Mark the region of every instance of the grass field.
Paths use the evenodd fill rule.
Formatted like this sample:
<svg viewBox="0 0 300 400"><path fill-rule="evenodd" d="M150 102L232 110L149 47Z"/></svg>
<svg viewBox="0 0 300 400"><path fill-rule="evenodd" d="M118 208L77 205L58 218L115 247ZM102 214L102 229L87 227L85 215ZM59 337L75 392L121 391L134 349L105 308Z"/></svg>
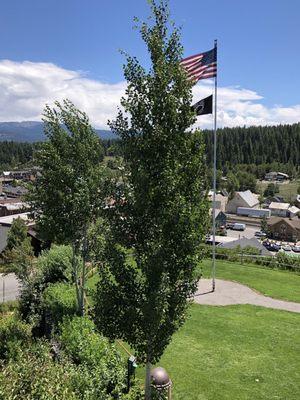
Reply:
<svg viewBox="0 0 300 400"><path fill-rule="evenodd" d="M283 197L286 202L290 202L297 193L297 189L300 185L300 180L295 180L288 183L277 183L279 187L279 195ZM270 182L265 182L257 181L257 191L258 193L262 192L263 193L267 186Z"/></svg>
<svg viewBox="0 0 300 400"><path fill-rule="evenodd" d="M247 305L216 307L193 304L190 309L189 316L183 327L174 336L158 365L167 369L173 383L173 400L298 400L300 396L300 314ZM300 302L300 276L287 271L270 270L247 264L243 265L231 262L217 261L217 277L240 282L273 297ZM205 260L202 265L204 277L210 276L211 261ZM137 377L144 380L144 368L140 365L137 370ZM89 286L94 287L97 280L96 275L89 280Z"/></svg>
<svg viewBox="0 0 300 400"><path fill-rule="evenodd" d="M241 306L219 307L202 306L194 304L191 308L190 316L186 323L174 337L159 364L167 369L173 382L173 400L269 400L273 399L290 400L300 399L300 315L286 312L245 305ZM144 369L140 368L137 375L142 378Z"/></svg>

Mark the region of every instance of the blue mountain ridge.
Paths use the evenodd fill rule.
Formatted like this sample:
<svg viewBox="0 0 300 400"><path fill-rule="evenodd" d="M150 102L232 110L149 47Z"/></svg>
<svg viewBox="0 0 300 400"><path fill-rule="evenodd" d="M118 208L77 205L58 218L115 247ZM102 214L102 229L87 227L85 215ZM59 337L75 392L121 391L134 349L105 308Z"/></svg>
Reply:
<svg viewBox="0 0 300 400"><path fill-rule="evenodd" d="M21 122L0 122L0 141L31 142L35 142L44 141L46 138L43 132L43 122L35 121L25 121ZM109 130L103 130L95 129L96 133L98 134L101 139L115 139L116 135Z"/></svg>

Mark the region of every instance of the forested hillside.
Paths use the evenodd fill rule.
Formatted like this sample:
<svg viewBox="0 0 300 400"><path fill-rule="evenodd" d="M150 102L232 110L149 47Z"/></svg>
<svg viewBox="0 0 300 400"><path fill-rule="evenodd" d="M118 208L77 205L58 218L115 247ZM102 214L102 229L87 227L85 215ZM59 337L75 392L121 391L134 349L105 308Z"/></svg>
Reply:
<svg viewBox="0 0 300 400"><path fill-rule="evenodd" d="M251 127L247 128L243 127L218 129L218 136L217 148L218 160L218 168L221 169L226 164L230 166L238 164L269 164L275 161L284 164L289 164L296 166L300 166L300 123L299 124L258 127ZM204 131L206 147L206 151L208 163L211 163L213 153L212 149L213 143L212 131Z"/></svg>
<svg viewBox="0 0 300 400"><path fill-rule="evenodd" d="M300 163L300 123L299 124L258 127L252 127L224 128L218 130L217 159L218 165L218 169L223 170L225 173L234 166L241 164L251 166L249 172L253 173L259 177L265 173L266 168L256 171L256 166L268 165L272 169L276 168L275 162L280 164L279 168L284 172L291 174L291 169L299 169ZM25 164L31 160L34 150L39 143L22 143L6 141L0 143L0 167L12 167ZM106 155L112 156L121 154L119 141L114 139L102 140L104 150ZM213 138L212 131L203 130L206 147L207 164L212 164L212 158Z"/></svg>

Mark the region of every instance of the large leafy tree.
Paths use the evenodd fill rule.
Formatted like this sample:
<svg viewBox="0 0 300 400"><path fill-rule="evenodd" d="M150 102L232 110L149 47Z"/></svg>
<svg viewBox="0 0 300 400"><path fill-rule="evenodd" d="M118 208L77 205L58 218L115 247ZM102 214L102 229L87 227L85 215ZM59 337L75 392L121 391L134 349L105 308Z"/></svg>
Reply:
<svg viewBox="0 0 300 400"><path fill-rule="evenodd" d="M127 56L124 74L128 84L125 96L121 101L124 111L119 110L116 120L109 124L122 140L126 167L122 182L118 182L114 195L114 202L108 211L110 218L110 234L107 241L105 266L101 271L96 297L95 318L98 327L107 337L124 339L134 348L140 360L146 364L146 398L150 399L150 366L159 360L174 333L185 319L189 299L196 290L195 268L201 258L199 245L207 229L208 204L206 200L204 150L201 133L190 129L195 121L195 115L191 108L192 96L192 87L180 65L183 51L178 30L169 22L169 14L166 2L151 1L152 22L139 24L142 38L148 48L152 67L148 72L134 57Z"/></svg>
<svg viewBox="0 0 300 400"><path fill-rule="evenodd" d="M71 244L73 251L73 271L76 287L79 307L82 315L84 311L84 296L88 250L88 230L99 214L103 206L102 186L104 173L101 163L103 156L103 149L98 137L92 128L87 115L78 110L70 101L66 100L61 104L56 101L54 109L46 105L43 117L45 133L48 139L42 146L36 157L36 162L41 171L41 176L32 187L28 198L34 211L41 236L46 240L62 244ZM78 260L80 255L82 262L80 266Z"/></svg>

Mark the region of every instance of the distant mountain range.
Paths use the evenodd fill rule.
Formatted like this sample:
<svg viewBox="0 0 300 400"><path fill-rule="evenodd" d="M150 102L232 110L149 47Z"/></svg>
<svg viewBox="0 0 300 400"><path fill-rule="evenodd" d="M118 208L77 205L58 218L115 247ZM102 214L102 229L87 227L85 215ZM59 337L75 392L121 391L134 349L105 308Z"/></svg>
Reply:
<svg viewBox="0 0 300 400"><path fill-rule="evenodd" d="M24 121L22 122L0 122L0 141L30 142L44 141L45 137L43 131L43 123L36 121ZM113 139L117 136L109 130L99 130L95 129L100 138L105 139Z"/></svg>

